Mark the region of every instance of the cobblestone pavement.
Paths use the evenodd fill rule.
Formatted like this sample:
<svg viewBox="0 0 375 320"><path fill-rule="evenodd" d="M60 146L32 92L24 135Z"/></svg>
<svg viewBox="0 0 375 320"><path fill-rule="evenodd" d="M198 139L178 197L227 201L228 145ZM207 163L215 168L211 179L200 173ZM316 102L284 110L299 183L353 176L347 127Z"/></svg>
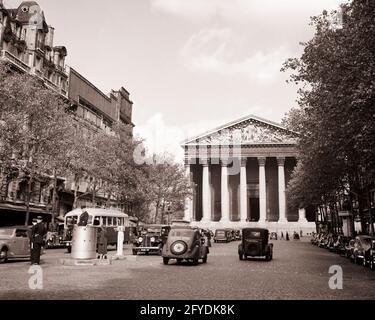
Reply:
<svg viewBox="0 0 375 320"><path fill-rule="evenodd" d="M352 263L345 258L313 246L306 241L274 241L274 260L270 262L260 261L239 261L237 254L238 241L227 244L213 244L207 263L196 266L186 264L176 265L172 260L168 266L163 265L160 256L138 256L129 260L115 261L110 266L62 266L58 259L70 257L63 249L49 250L43 257L43 290L29 290L28 280L31 276L28 272L30 262L20 261L0 265L0 299L182 299L186 300L193 299L325 299L375 299L375 272ZM339 265L343 268L344 284L343 290L330 290L328 284L330 276L329 269L333 265ZM126 247L125 254L130 254L130 247Z"/></svg>

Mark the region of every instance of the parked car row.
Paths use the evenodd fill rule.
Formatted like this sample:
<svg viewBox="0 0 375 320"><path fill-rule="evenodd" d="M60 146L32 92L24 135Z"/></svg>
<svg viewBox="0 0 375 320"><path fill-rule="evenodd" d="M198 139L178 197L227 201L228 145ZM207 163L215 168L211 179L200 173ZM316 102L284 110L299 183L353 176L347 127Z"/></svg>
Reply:
<svg viewBox="0 0 375 320"><path fill-rule="evenodd" d="M357 264L361 264L366 267L370 267L372 271L375 270L375 237L370 236L366 235L359 235L354 238L347 237L342 235L337 235L329 233L320 233L318 234L314 234L311 240L312 244L322 248L325 248L332 252L337 253L348 258L353 262Z"/></svg>
<svg viewBox="0 0 375 320"><path fill-rule="evenodd" d="M227 228L223 229L216 229L214 237L214 241L215 243L224 242L228 243L228 242L241 240L242 236L241 235L241 231L239 230Z"/></svg>

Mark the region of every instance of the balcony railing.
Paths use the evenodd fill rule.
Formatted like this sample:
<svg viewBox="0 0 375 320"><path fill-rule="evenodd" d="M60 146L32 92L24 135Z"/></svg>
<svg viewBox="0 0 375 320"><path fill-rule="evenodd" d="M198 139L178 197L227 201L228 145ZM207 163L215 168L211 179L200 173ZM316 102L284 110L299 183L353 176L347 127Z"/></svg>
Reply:
<svg viewBox="0 0 375 320"><path fill-rule="evenodd" d="M1 58L10 62L14 65L19 68L23 71L26 72L30 72L31 68L24 62L13 54L8 51L4 50L2 50L1 53Z"/></svg>

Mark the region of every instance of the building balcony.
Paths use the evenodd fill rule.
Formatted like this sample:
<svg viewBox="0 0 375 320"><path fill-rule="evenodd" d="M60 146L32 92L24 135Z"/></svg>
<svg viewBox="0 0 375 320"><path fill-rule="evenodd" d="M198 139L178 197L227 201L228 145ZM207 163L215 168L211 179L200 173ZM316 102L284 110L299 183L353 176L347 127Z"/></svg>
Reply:
<svg viewBox="0 0 375 320"><path fill-rule="evenodd" d="M28 73L32 70L31 69L26 63L16 56L8 51L2 49L0 57L1 59L9 62L14 66L22 71L26 73Z"/></svg>

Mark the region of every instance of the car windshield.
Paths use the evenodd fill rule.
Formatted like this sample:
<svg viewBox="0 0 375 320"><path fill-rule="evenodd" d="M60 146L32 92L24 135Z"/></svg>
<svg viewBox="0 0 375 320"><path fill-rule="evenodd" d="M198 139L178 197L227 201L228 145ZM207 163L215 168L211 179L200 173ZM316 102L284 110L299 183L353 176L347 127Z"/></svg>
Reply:
<svg viewBox="0 0 375 320"><path fill-rule="evenodd" d="M161 232L161 228L153 227L149 227L148 229L147 227L147 232L150 233L159 233Z"/></svg>
<svg viewBox="0 0 375 320"><path fill-rule="evenodd" d="M250 232L249 236L252 238L260 238L261 234L261 233L257 231L254 231Z"/></svg>
<svg viewBox="0 0 375 320"><path fill-rule="evenodd" d="M171 236L178 237L190 237L194 232L194 230L189 230L179 229L175 229L177 230L172 230L170 233Z"/></svg>
<svg viewBox="0 0 375 320"><path fill-rule="evenodd" d="M8 236L6 237L12 236L13 232L13 229L0 229L0 237L3 236Z"/></svg>
<svg viewBox="0 0 375 320"><path fill-rule="evenodd" d="M371 244L371 240L373 239L369 238L363 238L362 241L363 245L368 246L372 245Z"/></svg>

